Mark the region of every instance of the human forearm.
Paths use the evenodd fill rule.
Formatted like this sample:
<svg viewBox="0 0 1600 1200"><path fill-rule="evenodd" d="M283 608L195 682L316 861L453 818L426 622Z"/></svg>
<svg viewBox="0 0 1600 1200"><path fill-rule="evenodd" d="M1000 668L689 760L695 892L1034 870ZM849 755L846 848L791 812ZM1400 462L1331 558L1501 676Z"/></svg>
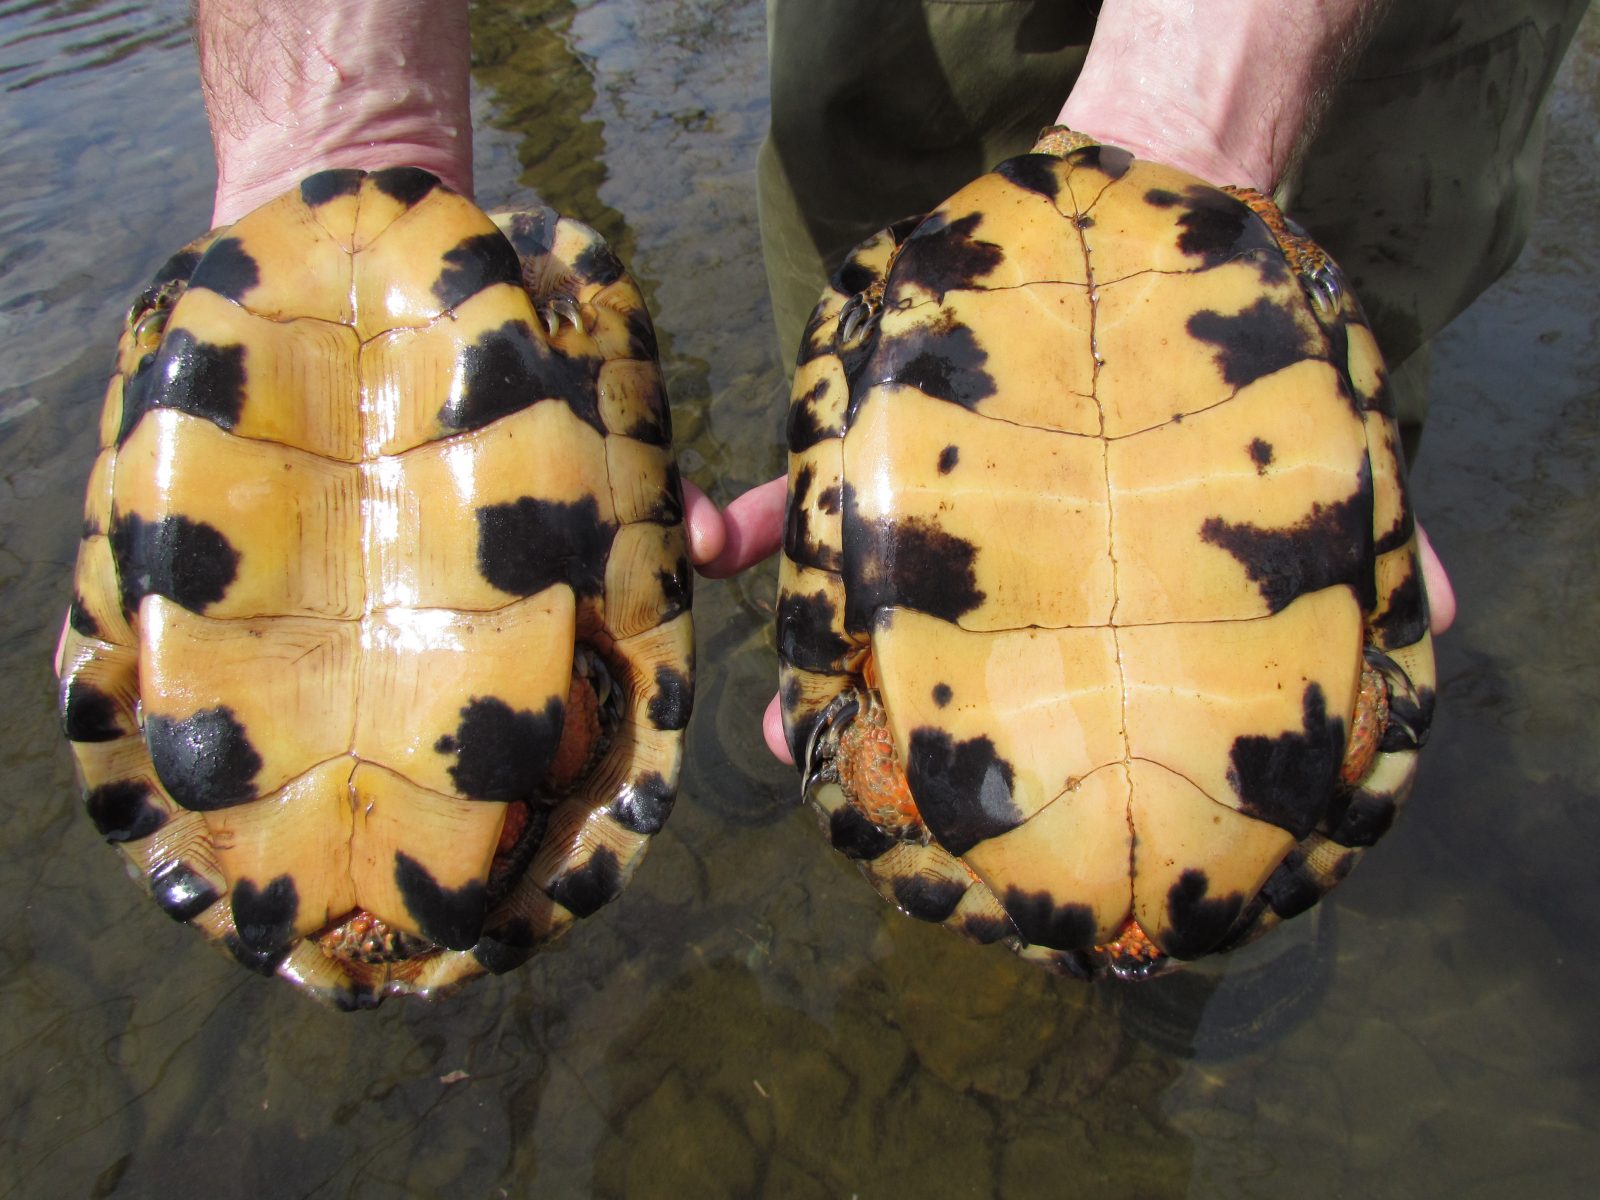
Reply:
<svg viewBox="0 0 1600 1200"><path fill-rule="evenodd" d="M1105 0L1084 68L1060 115L1061 124L1132 150L1136 155L1182 167L1212 182L1248 185L1270 192L1314 128L1330 92L1368 37L1388 0L1227 0Z"/></svg>
<svg viewBox="0 0 1600 1200"><path fill-rule="evenodd" d="M463 194L471 194L472 157L468 83L468 34L466 4L400 0L200 0L196 16L203 90L219 168L214 224L229 223L308 174L331 165L369 169L405 164L427 168Z"/></svg>

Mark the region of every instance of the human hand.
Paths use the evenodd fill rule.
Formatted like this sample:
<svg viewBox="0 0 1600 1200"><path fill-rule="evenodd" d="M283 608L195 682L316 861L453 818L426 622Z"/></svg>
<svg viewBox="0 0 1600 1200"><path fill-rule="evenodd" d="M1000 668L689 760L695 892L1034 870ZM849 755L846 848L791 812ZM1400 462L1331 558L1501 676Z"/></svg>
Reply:
<svg viewBox="0 0 1600 1200"><path fill-rule="evenodd" d="M200 0L195 14L202 87L219 170L212 226L229 224L318 171L332 166L371 170L404 165L427 169L463 196L473 195L467 6L462 2L443 4L430 0L352 0L332 6L321 0Z"/></svg>
<svg viewBox="0 0 1600 1200"><path fill-rule="evenodd" d="M1213 184L1248 186L1270 195L1309 140L1338 81L1371 35L1386 0L1324 0L1316 4L1285 4L1280 0L1238 0L1221 20L1209 5L1173 5L1164 0L1105 0L1084 65L1057 123L1132 152L1136 157L1184 169Z"/></svg>
<svg viewBox="0 0 1600 1200"><path fill-rule="evenodd" d="M202 82L219 167L213 225L229 224L319 170L333 166L372 170L408 164L429 170L460 194L472 196L472 167L466 4L440 4L425 0L356 0L332 7L319 0L289 0L264 6L253 0L201 0L197 13ZM721 512L696 484L683 484L686 525L691 561L702 574L715 579L739 572L776 551L780 535L785 486L781 478L746 492Z"/></svg>

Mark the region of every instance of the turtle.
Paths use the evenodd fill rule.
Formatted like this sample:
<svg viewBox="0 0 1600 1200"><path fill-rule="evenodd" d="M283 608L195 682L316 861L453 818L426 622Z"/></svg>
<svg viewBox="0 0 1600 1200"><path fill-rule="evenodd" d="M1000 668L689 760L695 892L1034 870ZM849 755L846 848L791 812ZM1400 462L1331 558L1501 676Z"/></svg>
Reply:
<svg viewBox="0 0 1600 1200"><path fill-rule="evenodd" d="M693 693L692 587L668 403L646 303L615 253L594 230L547 207L490 216L427 171L328 169L172 256L131 304L104 404L70 603L56 657L60 711L95 828L121 851L158 906L262 974L275 974L336 1008L372 1007L391 994L434 995L482 972L502 973L618 895L672 810Z"/></svg>
<svg viewBox="0 0 1600 1200"><path fill-rule="evenodd" d="M826 838L898 909L1075 978L1144 978L1243 944L1318 902L1388 828L1409 793L1436 699L1429 616L1391 393L1377 344L1349 284L1332 259L1258 191L1223 187L1057 127L926 214L896 223L851 250L823 292L801 339L787 419L788 484L776 624L784 734Z"/></svg>

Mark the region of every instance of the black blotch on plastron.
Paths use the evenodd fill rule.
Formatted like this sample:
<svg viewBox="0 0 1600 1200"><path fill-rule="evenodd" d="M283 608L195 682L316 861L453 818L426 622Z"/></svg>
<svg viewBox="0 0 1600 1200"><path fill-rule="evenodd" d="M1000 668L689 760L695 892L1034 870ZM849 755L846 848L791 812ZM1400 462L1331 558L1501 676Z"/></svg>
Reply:
<svg viewBox="0 0 1600 1200"><path fill-rule="evenodd" d="M995 167L994 172L1017 186L1054 200L1058 194L1061 181L1055 170L1055 165L1058 160L1055 156L1040 154L1025 154L1003 161Z"/></svg>
<svg viewBox="0 0 1600 1200"><path fill-rule="evenodd" d="M936 214L926 219L907 240L894 261L892 272L891 295L897 298L903 296L902 286L910 284L930 293L942 302L947 291L977 287L980 280L1004 260L1000 246L972 237L973 231L982 221L981 214L974 212L953 221Z"/></svg>
<svg viewBox="0 0 1600 1200"><path fill-rule="evenodd" d="M599 363L588 357L571 358L537 336L526 322L513 319L480 335L477 340L461 349L456 368L460 386L452 391L437 415L440 426L448 433L474 430L550 397L565 402L577 417L603 435L606 431L599 414L595 382Z"/></svg>
<svg viewBox="0 0 1600 1200"><path fill-rule="evenodd" d="M851 860L863 862L875 860L897 844L897 839L883 830L852 804L847 803L828 813L827 834L830 844Z"/></svg>
<svg viewBox="0 0 1600 1200"><path fill-rule="evenodd" d="M1168 929L1164 939L1164 951L1176 958L1190 959L1200 957L1213 949L1228 933L1243 909L1244 898L1238 893L1208 899L1210 881L1205 871L1187 868L1169 890L1167 898Z"/></svg>
<svg viewBox="0 0 1600 1200"><path fill-rule="evenodd" d="M587 863L564 874L553 881L549 889L552 897L579 918L590 916L613 899L622 891L623 881L621 865L615 852L605 846L596 849Z"/></svg>
<svg viewBox="0 0 1600 1200"><path fill-rule="evenodd" d="M316 208L336 198L357 195L365 172L355 169L330 169L313 174L302 181L299 188L301 200L309 207Z"/></svg>
<svg viewBox="0 0 1600 1200"><path fill-rule="evenodd" d="M534 210L516 212L511 215L506 236L521 259L535 260L548 254L553 245L556 227L559 221L559 214L548 207Z"/></svg>
<svg viewBox="0 0 1600 1200"><path fill-rule="evenodd" d="M252 744L245 729L229 707L222 706L198 711L181 721L157 714L145 717L145 740L160 784L177 804L192 811L214 811L256 799L255 777L262 767L262 759Z"/></svg>
<svg viewBox="0 0 1600 1200"><path fill-rule="evenodd" d="M860 374L868 386L896 385L914 388L929 396L975 410L982 401L994 395L996 386L993 377L983 369L989 357L970 328L946 310L933 320L877 340L871 353L855 364L845 363L851 382L851 420L856 403L868 388L859 385L856 376Z"/></svg>
<svg viewBox="0 0 1600 1200"><path fill-rule="evenodd" d="M521 265L516 253L504 236L497 230L464 238L457 246L441 255L445 264L432 288L433 294L444 308L455 308L487 287L503 283L521 286Z"/></svg>
<svg viewBox="0 0 1600 1200"><path fill-rule="evenodd" d="M1354 492L1348 499L1328 504L1317 501L1297 525L1285 528L1264 528L1246 522L1232 523L1218 517L1207 518L1200 528L1201 539L1233 555L1256 586L1271 612L1279 612L1300 595L1339 585L1349 585L1363 611L1371 612L1376 602L1372 521L1373 496L1370 477L1364 464Z"/></svg>
<svg viewBox="0 0 1600 1200"><path fill-rule="evenodd" d="M959 461L959 448L952 444L946 446L941 452L937 461L937 470L942 475L950 473Z"/></svg>
<svg viewBox="0 0 1600 1200"><path fill-rule="evenodd" d="M841 430L825 427L817 420L816 405L826 393L831 382L827 379L822 379L801 396L792 401L788 411L786 430L787 448L791 454L797 454L827 438L840 436Z"/></svg>
<svg viewBox="0 0 1600 1200"><path fill-rule="evenodd" d="M626 783L607 809L614 820L631 831L646 836L653 836L660 832L673 810L675 798L674 790L660 774L652 771Z"/></svg>
<svg viewBox="0 0 1600 1200"><path fill-rule="evenodd" d="M1274 451L1271 444L1260 438L1254 438L1246 449L1259 474L1265 474L1265 468L1272 463L1274 456Z"/></svg>
<svg viewBox="0 0 1600 1200"><path fill-rule="evenodd" d="M86 637L101 638L102 634L101 628L89 610L82 595L75 593L68 611L68 623L73 630Z"/></svg>
<svg viewBox="0 0 1600 1200"><path fill-rule="evenodd" d="M172 860L156 867L150 874L149 885L151 896L159 908L175 921L188 922L201 914L219 899L221 894L212 883L182 860Z"/></svg>
<svg viewBox="0 0 1600 1200"><path fill-rule="evenodd" d="M218 345L198 340L188 329L178 328L167 332L148 377L140 379L136 393L137 407L126 404L126 388L121 438L130 433L144 411L160 408L177 410L206 420L226 431L236 427L245 402L247 348L242 344Z"/></svg>
<svg viewBox="0 0 1600 1200"><path fill-rule="evenodd" d="M295 939L294 926L298 912L299 898L293 879L285 873L275 877L262 888L249 878L237 881L232 888L231 903L238 940L255 955L268 956L281 952Z"/></svg>
<svg viewBox="0 0 1600 1200"><path fill-rule="evenodd" d="M1230 750L1229 782L1240 801L1241 812L1285 829L1297 839L1303 839L1323 818L1333 798L1344 753L1346 735L1344 719L1327 714L1325 697L1319 684L1308 683L1303 694L1303 727L1273 736L1248 734L1235 739Z"/></svg>
<svg viewBox="0 0 1600 1200"><path fill-rule="evenodd" d="M681 730L687 726L693 704L693 685L685 674L663 663L655 668L655 681L656 689L647 706L647 716L652 726L659 730Z"/></svg>
<svg viewBox="0 0 1600 1200"><path fill-rule="evenodd" d="M946 683L940 682L932 690L932 698L937 706L942 708L947 706L952 698L953 692L950 686Z"/></svg>
<svg viewBox="0 0 1600 1200"><path fill-rule="evenodd" d="M777 616L777 649L783 662L803 670L818 672L834 672L843 669L845 659L854 648L835 628L838 614L833 602L825 591L820 590L810 595L788 592L779 597Z"/></svg>
<svg viewBox="0 0 1600 1200"><path fill-rule="evenodd" d="M512 595L531 596L556 582L567 582L580 598L599 596L603 590L605 565L616 530L615 524L602 519L596 498L589 496L570 502L523 497L515 501L480 507L476 513L479 529L477 566L486 582Z"/></svg>
<svg viewBox="0 0 1600 1200"><path fill-rule="evenodd" d="M110 842L135 841L151 835L167 822L167 812L157 803L154 791L145 780L134 779L108 782L90 790L85 798L85 807L98 832Z"/></svg>
<svg viewBox="0 0 1600 1200"><path fill-rule="evenodd" d="M1118 146L1095 144L1075 150L1068 156L1069 162L1098 170L1112 180L1121 179L1132 167L1134 160L1132 153Z"/></svg>
<svg viewBox="0 0 1600 1200"><path fill-rule="evenodd" d="M979 550L973 543L951 534L924 517L863 519L857 512L854 489L846 484L843 493L842 537L843 571L847 589L846 630L865 631L879 608L892 605L911 608L952 622L981 605L987 594L977 587L975 561Z"/></svg>
<svg viewBox="0 0 1600 1200"><path fill-rule="evenodd" d="M1372 625L1374 640L1383 649L1397 649L1415 644L1428 632L1430 625L1428 602L1419 572L1414 565L1386 596L1385 611Z"/></svg>
<svg viewBox="0 0 1600 1200"><path fill-rule="evenodd" d="M1014 774L1011 765L997 754L992 740L983 736L955 743L947 731L921 726L911 731L905 768L908 785L925 824L945 849L959 856L978 843L1016 828L1024 820L1012 797Z"/></svg>
<svg viewBox="0 0 1600 1200"><path fill-rule="evenodd" d="M1258 254L1257 264L1265 282L1281 281L1288 274L1282 254L1268 227L1242 202L1218 190L1202 186L1191 186L1182 198L1188 209L1178 220L1180 231L1177 244L1182 254L1202 260L1202 269L1209 269L1248 254Z"/></svg>
<svg viewBox="0 0 1600 1200"><path fill-rule="evenodd" d="M1192 337L1218 347L1215 360L1225 382L1235 390L1315 355L1316 348L1307 331L1297 321L1293 311L1267 297L1260 297L1253 305L1236 314L1228 315L1209 310L1198 311L1189 318L1186 327Z"/></svg>
<svg viewBox="0 0 1600 1200"><path fill-rule="evenodd" d="M486 888L480 880L470 880L455 889L442 887L423 864L402 852L396 851L394 880L406 907L424 937L437 944L453 950L468 950L478 941L487 907Z"/></svg>
<svg viewBox="0 0 1600 1200"><path fill-rule="evenodd" d="M928 877L918 874L893 878L891 887L897 906L909 916L922 920L936 923L943 922L954 912L968 889L952 879Z"/></svg>
<svg viewBox="0 0 1600 1200"><path fill-rule="evenodd" d="M1143 198L1146 203L1154 207L1165 209L1177 205L1183 199L1180 195L1167 189L1153 188L1146 191Z"/></svg>
<svg viewBox="0 0 1600 1200"><path fill-rule="evenodd" d="M841 489L837 484L820 490L818 495L817 506L819 510L830 515L837 515L841 510Z"/></svg>
<svg viewBox="0 0 1600 1200"><path fill-rule="evenodd" d="M210 605L222 599L237 573L240 556L222 533L209 524L176 515L148 522L136 514L121 514L113 518L109 539L115 562L124 612L132 616L145 595L163 595L191 612L202 613Z"/></svg>
<svg viewBox="0 0 1600 1200"><path fill-rule="evenodd" d="M1097 926L1091 907L1078 903L1058 904L1048 891L1026 892L1015 886L1007 887L1001 901L1017 930L1027 943L1060 950L1077 950L1095 945Z"/></svg>
<svg viewBox="0 0 1600 1200"><path fill-rule="evenodd" d="M135 731L123 723L124 708L115 698L80 678L71 678L63 685L60 703L63 732L71 742L94 743L114 740L131 734Z"/></svg>
<svg viewBox="0 0 1600 1200"><path fill-rule="evenodd" d="M242 302L244 296L260 282L259 266L237 237L223 237L212 243L196 266L190 280L190 288L205 288L236 302Z"/></svg>
<svg viewBox="0 0 1600 1200"><path fill-rule="evenodd" d="M587 281L600 286L607 285L622 277L625 272L622 262L609 245L597 239L585 249L574 262L574 270Z"/></svg>
<svg viewBox="0 0 1600 1200"><path fill-rule="evenodd" d="M472 799L504 802L533 799L545 776L560 739L565 710L561 699L552 696L540 712L514 709L498 697L474 697L460 711L461 720L454 734L441 735L434 743L435 752L456 756L456 763L447 770L459 792Z"/></svg>
<svg viewBox="0 0 1600 1200"><path fill-rule="evenodd" d="M378 191L408 208L412 207L442 185L437 176L420 168L400 166L377 170L370 173L368 179Z"/></svg>

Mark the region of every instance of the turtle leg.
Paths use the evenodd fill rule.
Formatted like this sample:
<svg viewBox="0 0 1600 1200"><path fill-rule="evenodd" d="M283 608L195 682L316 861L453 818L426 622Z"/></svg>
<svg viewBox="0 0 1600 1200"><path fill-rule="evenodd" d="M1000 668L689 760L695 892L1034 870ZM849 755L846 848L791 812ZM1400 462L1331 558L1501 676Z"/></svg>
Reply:
<svg viewBox="0 0 1600 1200"><path fill-rule="evenodd" d="M879 895L911 917L948 926L972 940L985 943L1009 939L1020 947L1014 924L988 886L961 859L934 842L912 798L903 767L892 745L886 714L871 684L840 690L810 747L806 794L822 821L824 832L836 849L854 861ZM862 663L866 681L871 681L871 659Z"/></svg>

